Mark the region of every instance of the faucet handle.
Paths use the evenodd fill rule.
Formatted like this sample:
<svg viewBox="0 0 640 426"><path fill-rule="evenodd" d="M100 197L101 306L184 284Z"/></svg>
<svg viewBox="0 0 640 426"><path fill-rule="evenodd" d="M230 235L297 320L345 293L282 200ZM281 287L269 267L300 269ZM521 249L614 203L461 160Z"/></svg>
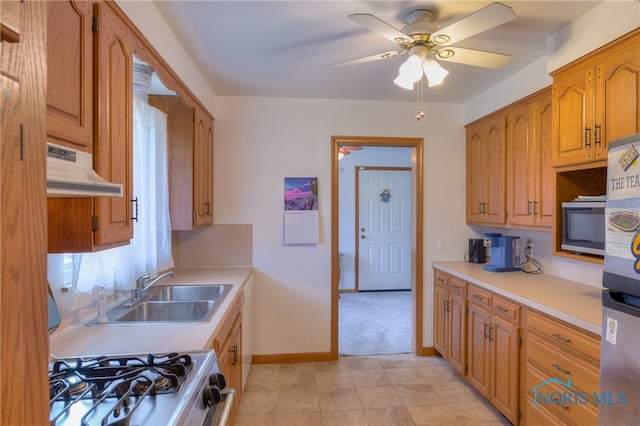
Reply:
<svg viewBox="0 0 640 426"><path fill-rule="evenodd" d="M145 281L149 279L150 278L150 274L148 273L144 273L143 275L139 276L136 280L136 284L138 288L142 288L144 285Z"/></svg>

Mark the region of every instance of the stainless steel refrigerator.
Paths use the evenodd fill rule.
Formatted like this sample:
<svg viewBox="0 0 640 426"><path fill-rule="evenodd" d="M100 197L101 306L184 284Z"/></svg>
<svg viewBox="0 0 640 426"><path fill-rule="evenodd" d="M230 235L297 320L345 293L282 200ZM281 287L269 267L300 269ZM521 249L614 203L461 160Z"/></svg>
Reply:
<svg viewBox="0 0 640 426"><path fill-rule="evenodd" d="M640 424L640 133L610 143L608 149L606 219L605 256L603 278L603 310L598 423L604 426Z"/></svg>

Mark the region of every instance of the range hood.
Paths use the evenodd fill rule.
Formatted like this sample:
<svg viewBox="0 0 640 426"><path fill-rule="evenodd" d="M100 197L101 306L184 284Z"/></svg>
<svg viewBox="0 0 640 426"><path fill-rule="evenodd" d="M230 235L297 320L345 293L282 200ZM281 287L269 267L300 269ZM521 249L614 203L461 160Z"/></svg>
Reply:
<svg viewBox="0 0 640 426"><path fill-rule="evenodd" d="M98 175L93 169L92 162L92 154L47 142L47 198L68 198L108 196L113 197L123 197L123 185L109 182Z"/></svg>

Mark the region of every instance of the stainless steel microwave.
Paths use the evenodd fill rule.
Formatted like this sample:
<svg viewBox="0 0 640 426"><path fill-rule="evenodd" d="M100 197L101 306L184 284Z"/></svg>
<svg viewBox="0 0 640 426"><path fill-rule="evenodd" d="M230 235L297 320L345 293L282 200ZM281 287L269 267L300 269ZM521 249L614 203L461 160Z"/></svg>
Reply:
<svg viewBox="0 0 640 426"><path fill-rule="evenodd" d="M561 249L580 253L584 253L604 256L605 250L605 237L606 233L605 222L605 201L574 201L574 202L562 202L562 236Z"/></svg>

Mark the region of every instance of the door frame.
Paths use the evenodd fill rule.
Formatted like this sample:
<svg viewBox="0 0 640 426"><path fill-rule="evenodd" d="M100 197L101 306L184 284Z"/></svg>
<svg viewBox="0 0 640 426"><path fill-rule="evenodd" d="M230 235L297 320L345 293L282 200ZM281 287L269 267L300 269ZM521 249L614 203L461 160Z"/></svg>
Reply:
<svg viewBox="0 0 640 426"><path fill-rule="evenodd" d="M360 192L359 171L362 170L387 171L409 171L413 172L412 168L412 167L378 166L355 166L355 210L354 208L355 216L355 237L354 248L355 266L354 275L355 279L354 292L359 292L359 279L360 275L359 256L360 234L358 230L360 227L359 221L360 217L359 212L360 214L359 190ZM413 218L413 199L415 195L412 187L412 220ZM413 179L413 174L412 172L412 181ZM339 211L339 205L338 207L338 213Z"/></svg>
<svg viewBox="0 0 640 426"><path fill-rule="evenodd" d="M332 136L331 143L331 247L331 359L339 359L338 313L339 287L339 246L338 242L339 220L339 164L338 155L340 146L412 147L412 189L413 193L412 220L412 305L412 348L415 355L422 356L423 328L424 281L423 204L423 184L424 172L423 168L424 142L423 138L389 137L337 136Z"/></svg>

